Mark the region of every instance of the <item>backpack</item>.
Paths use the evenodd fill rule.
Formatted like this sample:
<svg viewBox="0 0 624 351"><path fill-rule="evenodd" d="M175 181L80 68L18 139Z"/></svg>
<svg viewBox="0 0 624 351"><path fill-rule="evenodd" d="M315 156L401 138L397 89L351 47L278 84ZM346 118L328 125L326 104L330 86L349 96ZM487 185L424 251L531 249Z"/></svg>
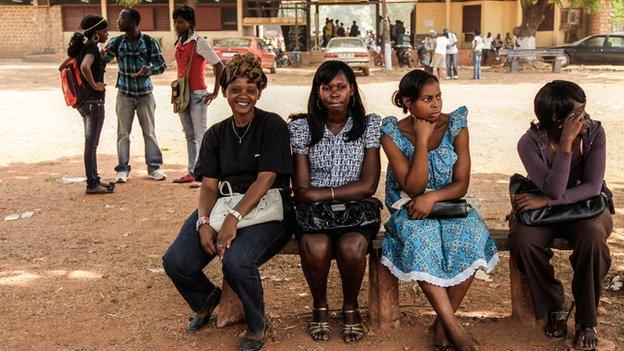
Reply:
<svg viewBox="0 0 624 351"><path fill-rule="evenodd" d="M66 104L76 109L88 94L87 85L82 76L77 58L71 58L66 65L61 71L60 75L61 79L61 85Z"/></svg>

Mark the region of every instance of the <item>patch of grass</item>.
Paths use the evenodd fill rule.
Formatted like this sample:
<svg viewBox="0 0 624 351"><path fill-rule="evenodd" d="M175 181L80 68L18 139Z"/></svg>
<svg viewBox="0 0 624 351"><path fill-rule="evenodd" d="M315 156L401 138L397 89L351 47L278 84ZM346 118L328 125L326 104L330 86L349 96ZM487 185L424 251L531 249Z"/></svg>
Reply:
<svg viewBox="0 0 624 351"><path fill-rule="evenodd" d="M44 178L44 182L48 184L56 183L59 178L57 177L51 176L47 176L49 177Z"/></svg>

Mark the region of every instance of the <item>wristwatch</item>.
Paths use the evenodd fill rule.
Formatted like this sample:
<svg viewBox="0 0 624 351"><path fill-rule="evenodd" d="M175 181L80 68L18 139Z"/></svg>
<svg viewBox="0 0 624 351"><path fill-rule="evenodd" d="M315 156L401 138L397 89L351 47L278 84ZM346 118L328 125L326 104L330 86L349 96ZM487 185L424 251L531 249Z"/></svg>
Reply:
<svg viewBox="0 0 624 351"><path fill-rule="evenodd" d="M207 216L200 216L196 222L196 231L200 232L199 231L199 230L202 225L209 224L209 217Z"/></svg>
<svg viewBox="0 0 624 351"><path fill-rule="evenodd" d="M233 209L231 209L228 213L230 214L238 220L239 222L242 221L243 218L241 214L237 211Z"/></svg>

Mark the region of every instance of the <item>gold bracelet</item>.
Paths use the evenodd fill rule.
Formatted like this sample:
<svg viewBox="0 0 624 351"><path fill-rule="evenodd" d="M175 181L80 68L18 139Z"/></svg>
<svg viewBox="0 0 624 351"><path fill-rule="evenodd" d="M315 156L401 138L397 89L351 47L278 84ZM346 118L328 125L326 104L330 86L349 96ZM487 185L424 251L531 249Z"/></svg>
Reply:
<svg viewBox="0 0 624 351"><path fill-rule="evenodd" d="M335 198L334 188L332 187L330 187L331 195L331 199L334 200Z"/></svg>

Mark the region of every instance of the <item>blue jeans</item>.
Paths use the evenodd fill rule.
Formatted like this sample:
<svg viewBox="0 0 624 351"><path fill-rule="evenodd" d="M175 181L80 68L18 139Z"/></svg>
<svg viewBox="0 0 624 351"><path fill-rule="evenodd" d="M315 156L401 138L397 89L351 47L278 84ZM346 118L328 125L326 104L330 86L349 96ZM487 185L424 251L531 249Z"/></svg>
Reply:
<svg viewBox="0 0 624 351"><path fill-rule="evenodd" d="M242 228L237 230L236 237L231 246L226 252L222 264L223 277L242 301L247 325L250 331L256 333L263 331L265 326L263 290L258 267L279 252L292 236L286 222L273 221ZM198 312L204 308L208 298L215 287L201 270L216 257L208 253L202 248L198 232L194 229L198 215L195 210L181 228L180 232L163 257L163 266L166 272L182 296L190 306L193 311ZM287 209L285 205L285 219Z"/></svg>
<svg viewBox="0 0 624 351"><path fill-rule="evenodd" d="M194 175L194 169L198 156L198 151L202 141L203 136L207 129L207 107L203 101L207 94L206 90L196 90L191 92L189 107L184 111L179 113L187 144L188 162L188 174Z"/></svg>
<svg viewBox="0 0 624 351"><path fill-rule="evenodd" d="M458 75L458 68L457 70L458 62L458 54L446 54L446 60L447 76L452 78Z"/></svg>
<svg viewBox="0 0 624 351"><path fill-rule="evenodd" d="M87 188L93 188L97 186L100 180L97 168L97 149L103 125L105 114L103 99L94 99L88 98L77 108L83 118L85 143L84 152L84 160L85 172L87 180Z"/></svg>
<svg viewBox="0 0 624 351"><path fill-rule="evenodd" d="M130 140L130 135L135 114L138 116L138 120L141 127L145 146L145 157L148 173L160 168L163 163L162 154L157 142L155 131L155 101L152 94L139 97L131 97L118 92L116 103L116 111L118 122L117 141L118 164L115 168L115 171L119 171L130 172L131 168L129 164Z"/></svg>
<svg viewBox="0 0 624 351"><path fill-rule="evenodd" d="M481 59L482 55L481 51L474 51L472 60L473 66L473 79L481 79Z"/></svg>

